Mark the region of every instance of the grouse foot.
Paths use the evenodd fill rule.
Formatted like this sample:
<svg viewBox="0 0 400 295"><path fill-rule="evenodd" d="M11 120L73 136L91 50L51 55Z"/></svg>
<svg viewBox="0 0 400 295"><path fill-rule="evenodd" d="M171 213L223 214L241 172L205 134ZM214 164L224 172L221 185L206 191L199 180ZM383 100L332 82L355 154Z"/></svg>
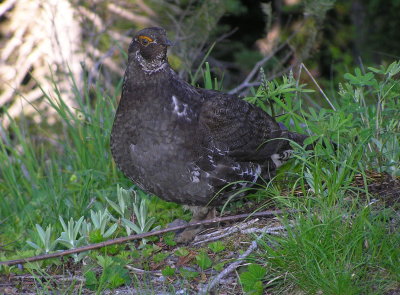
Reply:
<svg viewBox="0 0 400 295"><path fill-rule="evenodd" d="M193 216L190 222L196 222L204 220L213 219L216 217L216 212L215 208L206 207L198 206L184 206L188 209L193 212ZM183 243L186 244L190 242L195 238L198 233L202 231L202 230L206 227L202 225L194 227L186 228L183 232L179 233L175 236L175 242L179 243Z"/></svg>

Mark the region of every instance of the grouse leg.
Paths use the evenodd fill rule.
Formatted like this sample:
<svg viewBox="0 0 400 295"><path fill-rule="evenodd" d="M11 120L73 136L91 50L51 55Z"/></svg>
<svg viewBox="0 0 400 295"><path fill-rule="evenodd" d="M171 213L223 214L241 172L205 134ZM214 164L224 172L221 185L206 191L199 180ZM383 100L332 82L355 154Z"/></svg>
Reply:
<svg viewBox="0 0 400 295"><path fill-rule="evenodd" d="M184 206L188 209L193 213L193 216L190 222L196 222L204 220L213 219L216 217L216 211L214 207L190 206ZM178 243L188 243L192 241L196 236L196 235L204 229L204 226L201 225L199 226L187 228L182 232L176 235L175 240Z"/></svg>

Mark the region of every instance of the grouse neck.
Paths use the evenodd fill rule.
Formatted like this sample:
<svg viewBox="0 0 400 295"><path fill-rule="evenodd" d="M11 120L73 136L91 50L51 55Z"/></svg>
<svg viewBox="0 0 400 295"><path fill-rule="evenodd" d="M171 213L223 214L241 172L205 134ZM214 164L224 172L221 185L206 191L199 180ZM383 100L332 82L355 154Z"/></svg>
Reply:
<svg viewBox="0 0 400 295"><path fill-rule="evenodd" d="M141 68L145 73L145 74L150 75L161 71L165 71L168 66L168 64L164 53L161 53L154 58L153 60L149 61L142 57L138 49L135 53L135 58Z"/></svg>

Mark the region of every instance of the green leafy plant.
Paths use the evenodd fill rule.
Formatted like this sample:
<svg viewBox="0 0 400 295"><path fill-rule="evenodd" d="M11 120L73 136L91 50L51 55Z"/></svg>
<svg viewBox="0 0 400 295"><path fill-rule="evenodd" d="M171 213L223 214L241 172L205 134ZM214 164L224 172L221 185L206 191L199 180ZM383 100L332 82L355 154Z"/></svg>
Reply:
<svg viewBox="0 0 400 295"><path fill-rule="evenodd" d="M120 215L122 222L125 227L127 235L130 235L133 231L137 234L148 232L156 221L154 217L148 217L148 207L147 202L145 197L140 197L136 191L132 190L126 190L122 188L118 187L117 192L118 204L107 198L107 201L114 210ZM128 207L130 197L132 192L134 195L134 201L131 208ZM135 222L128 219L133 218ZM131 211L134 214L131 217Z"/></svg>
<svg viewBox="0 0 400 295"><path fill-rule="evenodd" d="M351 112L354 116L355 126L359 126L364 129L362 135L367 141L369 152L365 154L367 163L381 171L388 172L394 176L399 174L398 156L400 152L398 142L400 127L398 120L394 119L400 116L400 111L398 107L400 92L400 81L397 77L400 72L400 62L394 62L386 67L382 66L379 68L368 67L369 72L364 73L359 69L355 69L355 75L345 74L344 78L349 81L340 87L339 93L343 101L343 111Z"/></svg>
<svg viewBox="0 0 400 295"><path fill-rule="evenodd" d="M217 242L213 242L209 244L208 243L208 247L212 252L217 253L222 252L225 248L225 244L221 241L215 241Z"/></svg>
<svg viewBox="0 0 400 295"><path fill-rule="evenodd" d="M120 217L125 218L130 218L129 214L130 214L128 205L130 202L132 190L127 190L123 188L118 185L117 188L117 199L118 203L116 203L108 198L106 196L106 200L111 207L117 212Z"/></svg>
<svg viewBox="0 0 400 295"><path fill-rule="evenodd" d="M377 82L375 78L374 77L373 73L370 72L365 74L362 74L361 69L357 68L355 70L355 75L349 74L351 73L346 73L344 76L345 79L349 80L350 83L356 86L376 86L377 84Z"/></svg>
<svg viewBox="0 0 400 295"><path fill-rule="evenodd" d="M87 243L85 236L80 236L81 225L84 219L82 216L78 221L74 221L71 217L68 222L68 226L64 221L60 215L59 219L61 223L62 227L64 231L62 232L60 236L56 241L69 249L74 249L83 245ZM78 254L73 254L74 260L77 262L86 256L87 253L83 252Z"/></svg>
<svg viewBox="0 0 400 295"><path fill-rule="evenodd" d="M250 264L247 268L247 270L243 272L239 275L240 281L246 294L260 295L263 294L264 289L263 282L264 279L266 274L266 269L263 267L257 264Z"/></svg>
<svg viewBox="0 0 400 295"><path fill-rule="evenodd" d="M190 252L185 248L183 247L179 247L181 248L176 249L174 253L176 255L182 257L189 255Z"/></svg>
<svg viewBox="0 0 400 295"><path fill-rule="evenodd" d="M174 275L175 273L175 268L169 267L171 266L166 266L161 272L163 276L169 277Z"/></svg>
<svg viewBox="0 0 400 295"><path fill-rule="evenodd" d="M65 223L63 218L60 215L59 219L61 223L62 227L64 231L62 232L60 236L57 240L59 243L70 249L72 249L76 248L80 246L84 243L84 238L83 236L79 237L80 233L79 233L84 217L81 217L78 221L74 221L71 217L67 224Z"/></svg>
<svg viewBox="0 0 400 295"><path fill-rule="evenodd" d="M226 263L226 261L222 261L222 262L217 263L212 266L212 268L219 272L223 270Z"/></svg>
<svg viewBox="0 0 400 295"><path fill-rule="evenodd" d="M301 94L313 92L313 90L305 88L305 85L299 85L298 81L295 80L292 72L287 76L283 76L281 82L277 79L271 81L267 81L262 70L261 72L261 84L256 91L252 91L253 95L245 98L246 101L256 105L287 126L293 126L295 131L300 132L304 132L304 128L303 126L306 122L301 112L302 106L302 100L296 98Z"/></svg>
<svg viewBox="0 0 400 295"><path fill-rule="evenodd" d="M265 104L264 110L273 114L272 109L285 113L276 120L284 122L289 129L297 130L296 121L312 135L305 142L314 146L312 153L298 148L294 152L294 161L287 163L290 168L290 176L279 175L278 177L291 177L290 183L294 183L292 191L300 184L300 189L305 198L300 198L293 193L283 196L279 193L274 197L275 201L289 208L295 208L301 210L293 217L284 216L281 220L289 234L280 236L267 236L260 259L266 267L252 266L253 275L247 270L240 275L243 291L262 295L264 287L273 288L279 293L291 286L294 292L299 289L308 294L320 293L329 294L386 293L398 278L396 274L398 267L393 264L393 258L398 259L399 253L399 233L391 232L388 221L392 215L392 209L383 209L380 202L372 203L369 188L365 183L363 188L355 187L354 177L357 173L367 183L367 169L398 177L399 173L399 142L400 134L399 121L395 119L400 117L399 99L400 95L400 63L396 62L378 69L371 68L367 70L356 69L354 74L346 74L345 78L347 82L339 86L340 99L335 102L336 111L321 108L309 107L307 112L301 107L300 96L284 94L286 88L271 84L263 85L264 89L258 89L256 94L265 93L283 92L274 98L272 107L267 99L252 97L254 103ZM388 196L378 194L373 196L379 200ZM289 81L293 89L294 81ZM382 273L375 272L379 267Z"/></svg>
<svg viewBox="0 0 400 295"><path fill-rule="evenodd" d="M175 246L177 244L174 239L175 237L175 233L171 232L172 233L168 233L163 236L163 240L167 246Z"/></svg>
<svg viewBox="0 0 400 295"><path fill-rule="evenodd" d="M133 206L137 224L127 219L123 218L122 220L123 224L131 230L138 234L144 233L149 231L154 223L156 221L154 217L148 218L147 213L148 215L148 209L147 204L145 199L144 198L134 203ZM126 233L129 235L130 231Z"/></svg>
<svg viewBox="0 0 400 295"><path fill-rule="evenodd" d="M182 277L186 279L191 279L195 278L199 276L199 273L195 271L189 270L182 267L182 268L179 269L179 272Z"/></svg>
<svg viewBox="0 0 400 295"><path fill-rule="evenodd" d="M117 196L118 204L107 198L106 199L109 204L118 214L127 234L127 235L131 235L132 231L138 234L144 233L150 231L156 220L155 217L148 217L148 207L146 197L143 197L134 190L125 190L124 188L117 186ZM142 241L143 243L141 247L146 244L147 240L143 239ZM132 202L130 201L132 193L134 196L134 201ZM114 221L118 221L118 219L111 217ZM152 228L157 230L158 227Z"/></svg>
<svg viewBox="0 0 400 295"><path fill-rule="evenodd" d="M126 263L119 259L108 256L97 256L97 264L102 268L101 274L97 274L96 271L91 269L85 272L84 274L86 281L86 287L92 290L97 290L97 292L107 289L111 289L116 288L122 285L130 283L130 279L128 271L124 267Z"/></svg>
<svg viewBox="0 0 400 295"><path fill-rule="evenodd" d="M352 211L355 215L351 218L342 216L350 209L341 208L333 209L327 206L318 215L311 213L304 215L299 215L296 219L297 226L293 229L288 227L288 238L268 237L269 242L276 246L264 248L268 254L268 261L272 264L275 271L284 269L294 275L288 280L294 280L296 284L308 293L314 293L320 290L327 294L338 294L342 293L351 294L369 293L371 289L384 286L386 282L379 282L378 275L373 272L376 263L387 266L387 270L393 275L394 265L390 262L394 255L400 255L398 250L393 251L399 244L398 233L389 235L384 228L386 217L382 214L376 217L370 216L370 208L366 208L360 211ZM279 271L275 275L284 274ZM386 256L389 251L393 254Z"/></svg>
<svg viewBox="0 0 400 295"><path fill-rule="evenodd" d="M85 237L85 239L90 240L89 237L90 234L92 229L92 223L86 220L83 220L82 225L81 223L81 227L79 231L79 232L82 237Z"/></svg>
<svg viewBox="0 0 400 295"><path fill-rule="evenodd" d="M47 226L45 232L44 229L38 224L36 224L37 235L39 239L40 243L40 245L28 240L27 243L32 247L36 249L41 253L49 253L54 250L58 242L58 240L52 240L53 229L51 225Z"/></svg>
<svg viewBox="0 0 400 295"><path fill-rule="evenodd" d="M110 226L106 231L106 227L109 222L110 222L111 218L111 216L107 209L102 210L104 211L98 210L100 211L95 212L92 210L90 211L92 224L93 224L93 230L98 232L102 239L105 239L109 237L114 233L118 226L117 222ZM101 240L95 239L97 240L90 240L94 242L98 242Z"/></svg>
<svg viewBox="0 0 400 295"><path fill-rule="evenodd" d="M145 246L144 244L141 250L141 255L145 257L150 257L155 253L159 252L160 251L160 247L155 244L146 244Z"/></svg>
<svg viewBox="0 0 400 295"><path fill-rule="evenodd" d="M170 254L166 253L161 252L156 254L153 257L154 262L158 263L165 260L169 255Z"/></svg>
<svg viewBox="0 0 400 295"><path fill-rule="evenodd" d="M196 262L199 267L203 270L210 268L213 262L210 258L206 252L202 251L197 255L195 256Z"/></svg>

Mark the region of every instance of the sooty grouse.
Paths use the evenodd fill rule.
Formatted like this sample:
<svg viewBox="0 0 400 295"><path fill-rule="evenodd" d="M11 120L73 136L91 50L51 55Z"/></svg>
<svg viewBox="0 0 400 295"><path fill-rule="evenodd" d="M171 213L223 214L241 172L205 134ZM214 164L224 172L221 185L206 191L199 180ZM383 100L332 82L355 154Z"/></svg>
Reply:
<svg viewBox="0 0 400 295"><path fill-rule="evenodd" d="M170 44L163 28L154 27L144 29L138 32L133 39L128 49L129 59L123 82L122 96L117 110L111 134L111 151L117 165L138 187L165 200L187 205L207 207L226 201L226 198L241 188L248 187L262 178L269 180L275 171L290 155L289 139L302 144L307 136L290 132L281 127L271 116L255 106L235 96L220 92L193 87L177 76L168 63L167 56L167 48ZM193 219L197 220L206 217L207 210L195 210ZM222 194L214 198L216 193L232 182L238 182L224 189Z"/></svg>

